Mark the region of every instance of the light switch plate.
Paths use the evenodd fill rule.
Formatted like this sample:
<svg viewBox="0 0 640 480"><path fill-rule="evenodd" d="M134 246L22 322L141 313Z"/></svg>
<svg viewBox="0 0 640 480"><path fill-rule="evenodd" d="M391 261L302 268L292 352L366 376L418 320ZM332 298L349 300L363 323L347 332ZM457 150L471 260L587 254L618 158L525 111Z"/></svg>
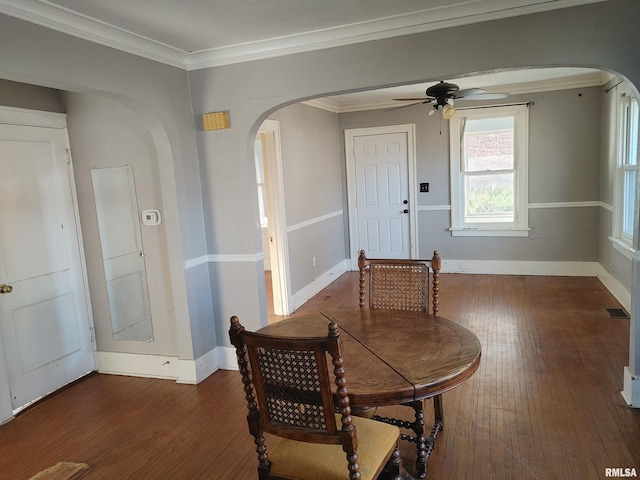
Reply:
<svg viewBox="0 0 640 480"><path fill-rule="evenodd" d="M155 226L161 224L161 216L159 210L143 210L142 213L142 221L143 225L150 226Z"/></svg>

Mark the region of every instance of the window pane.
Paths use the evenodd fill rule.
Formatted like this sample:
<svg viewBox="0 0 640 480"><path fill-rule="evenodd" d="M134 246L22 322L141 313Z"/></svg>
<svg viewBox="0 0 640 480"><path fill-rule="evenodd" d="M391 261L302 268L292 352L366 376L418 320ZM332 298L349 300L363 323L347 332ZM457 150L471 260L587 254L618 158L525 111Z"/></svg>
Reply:
<svg viewBox="0 0 640 480"><path fill-rule="evenodd" d="M635 196L635 191L637 171L633 170L628 170L624 172L624 192L622 233L632 238L633 236L634 208Z"/></svg>
<svg viewBox="0 0 640 480"><path fill-rule="evenodd" d="M499 118L477 119L467 119L465 126L464 140L464 154L465 160L464 171L510 170L514 168L514 117L500 117Z"/></svg>
<svg viewBox="0 0 640 480"><path fill-rule="evenodd" d="M266 192L264 186L260 185L258 188L258 193L259 211L261 227L268 227L268 218L266 212Z"/></svg>
<svg viewBox="0 0 640 480"><path fill-rule="evenodd" d="M254 146L254 157L256 168L256 175L258 184L264 184L264 168L262 146L262 142L261 137L262 136L258 135L255 141Z"/></svg>
<svg viewBox="0 0 640 480"><path fill-rule="evenodd" d="M465 222L472 223L515 222L514 189L514 173L507 174L487 175L467 175L465 179L465 196L466 200L465 211Z"/></svg>
<svg viewBox="0 0 640 480"><path fill-rule="evenodd" d="M264 170L264 164L262 146L262 134L259 134L256 138L254 145L254 156L256 171L257 186L260 218L261 227L268 227L268 218L266 212L266 194Z"/></svg>
<svg viewBox="0 0 640 480"><path fill-rule="evenodd" d="M637 165L638 139L638 103L635 98L630 101L629 111L630 109L629 126L628 130L629 140L629 154L628 165Z"/></svg>

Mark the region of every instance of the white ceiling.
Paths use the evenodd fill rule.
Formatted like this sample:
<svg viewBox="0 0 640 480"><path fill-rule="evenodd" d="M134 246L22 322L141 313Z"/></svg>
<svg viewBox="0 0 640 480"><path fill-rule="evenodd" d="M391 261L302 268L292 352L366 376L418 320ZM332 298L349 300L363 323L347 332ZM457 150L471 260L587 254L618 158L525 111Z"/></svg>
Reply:
<svg viewBox="0 0 640 480"><path fill-rule="evenodd" d="M481 88L490 93L506 93L510 95L514 95L573 88L583 88L593 86L603 85L613 78L613 74L595 69L567 67L563 68L529 69L505 71L476 76L471 76L455 79L443 79L459 86L461 90L469 88ZM338 113L357 111L379 108L391 108L416 103L394 101L393 98L417 98L424 97L427 88L438 81L434 80L430 82L326 97L305 102L314 106ZM464 100L456 100L456 106L464 106ZM496 103L509 103L507 99Z"/></svg>
<svg viewBox="0 0 640 480"><path fill-rule="evenodd" d="M161 62L189 70L223 65L413 33L562 8L605 0L261 0L0 0L0 12L78 37ZM479 87L491 92L522 93L534 91L604 84L611 76L598 71L569 68L502 72L482 76L456 79L437 79L425 84L335 96L308 102L336 112L398 106L391 98L422 96L428 86L438 80L454 81L462 88Z"/></svg>

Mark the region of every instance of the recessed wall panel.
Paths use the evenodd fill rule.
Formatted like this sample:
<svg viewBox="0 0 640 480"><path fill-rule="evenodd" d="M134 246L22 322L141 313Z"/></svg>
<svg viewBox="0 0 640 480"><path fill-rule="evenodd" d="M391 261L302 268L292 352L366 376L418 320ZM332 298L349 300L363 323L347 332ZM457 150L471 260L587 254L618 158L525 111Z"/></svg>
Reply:
<svg viewBox="0 0 640 480"><path fill-rule="evenodd" d="M367 252L380 252L380 227L378 219L367 219L366 222L366 238Z"/></svg>

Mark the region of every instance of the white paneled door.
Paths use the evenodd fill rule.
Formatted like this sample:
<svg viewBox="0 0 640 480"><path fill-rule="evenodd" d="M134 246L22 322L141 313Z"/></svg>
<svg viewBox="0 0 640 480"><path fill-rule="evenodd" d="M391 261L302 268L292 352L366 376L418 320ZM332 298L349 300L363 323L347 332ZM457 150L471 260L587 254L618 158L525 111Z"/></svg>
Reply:
<svg viewBox="0 0 640 480"><path fill-rule="evenodd" d="M71 166L68 161L66 128L0 124L0 286L0 335L5 364L12 409L18 409L95 369L89 316L72 188ZM63 116L51 122L67 124Z"/></svg>
<svg viewBox="0 0 640 480"><path fill-rule="evenodd" d="M403 259L410 258L410 208L408 162L408 132L391 133L357 136L353 138L356 198L358 249L365 249L368 258L388 258Z"/></svg>

